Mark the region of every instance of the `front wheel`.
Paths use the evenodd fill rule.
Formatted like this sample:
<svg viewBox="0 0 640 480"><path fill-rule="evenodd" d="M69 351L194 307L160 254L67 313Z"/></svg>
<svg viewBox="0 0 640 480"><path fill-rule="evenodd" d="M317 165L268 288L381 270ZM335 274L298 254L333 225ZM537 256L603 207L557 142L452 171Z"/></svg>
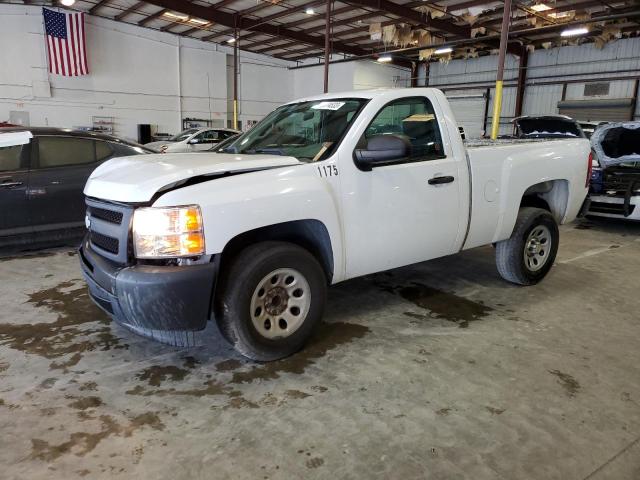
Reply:
<svg viewBox="0 0 640 480"><path fill-rule="evenodd" d="M525 207L520 209L512 236L508 239L497 243L496 250L496 263L499 273L505 280L522 285L534 285L547 275L555 260L559 242L559 232L557 224L554 218L548 211L539 208Z"/></svg>
<svg viewBox="0 0 640 480"><path fill-rule="evenodd" d="M221 290L216 301L216 318L222 334L241 354L255 360L270 361L286 357L301 349L322 317L326 296L326 279L323 269L314 256L304 249L291 243L269 241L248 247L237 256L223 274Z"/></svg>

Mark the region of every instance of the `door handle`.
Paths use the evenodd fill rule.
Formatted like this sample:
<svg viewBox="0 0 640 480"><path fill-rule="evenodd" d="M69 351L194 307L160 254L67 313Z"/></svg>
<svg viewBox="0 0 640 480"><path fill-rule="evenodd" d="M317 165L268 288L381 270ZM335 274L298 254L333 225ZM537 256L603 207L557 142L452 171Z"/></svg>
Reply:
<svg viewBox="0 0 640 480"><path fill-rule="evenodd" d="M9 181L5 181L0 183L0 187L7 188L11 188L23 185L23 182L15 181L10 181L10 178Z"/></svg>
<svg viewBox="0 0 640 480"><path fill-rule="evenodd" d="M431 178L427 182L431 185L438 185L443 184L450 183L454 181L454 177L452 176L439 176Z"/></svg>

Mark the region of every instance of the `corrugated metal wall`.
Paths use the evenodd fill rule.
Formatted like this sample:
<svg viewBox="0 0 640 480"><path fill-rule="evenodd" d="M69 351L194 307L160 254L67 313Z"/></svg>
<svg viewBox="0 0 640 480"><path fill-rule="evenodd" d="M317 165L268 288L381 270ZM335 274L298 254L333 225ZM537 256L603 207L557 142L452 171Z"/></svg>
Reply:
<svg viewBox="0 0 640 480"><path fill-rule="evenodd" d="M633 97L636 79L640 78L640 38L618 40L608 44L602 49L598 49L592 44L577 46L569 46L545 50L537 50L529 55L526 86L522 114L546 114L558 112L557 104L563 97L563 90L565 90L565 99L576 100L586 98L628 98ZM490 88L495 80L497 56L493 55L476 59L454 60L448 63L430 63L428 85L446 89L466 89ZM501 123L501 133L510 133L509 121L513 118L515 111L516 90L515 86L504 87L503 105ZM617 78L624 78L610 81L609 94L598 97L584 97L584 85L598 79ZM508 54L505 69L505 84L513 85L517 78L518 58ZM636 105L635 119L640 118L640 105ZM492 111L492 101L489 100L489 118ZM495 90L491 87L491 99Z"/></svg>

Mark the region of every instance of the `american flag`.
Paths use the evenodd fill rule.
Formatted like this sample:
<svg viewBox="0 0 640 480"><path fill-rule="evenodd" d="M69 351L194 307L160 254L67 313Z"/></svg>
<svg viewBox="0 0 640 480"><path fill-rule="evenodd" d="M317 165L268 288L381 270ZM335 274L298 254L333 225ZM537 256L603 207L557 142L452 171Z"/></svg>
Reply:
<svg viewBox="0 0 640 480"><path fill-rule="evenodd" d="M45 28L45 36L48 54L50 73L66 76L77 76L89 74L87 59L85 40L84 13L65 13L43 8L43 12Z"/></svg>

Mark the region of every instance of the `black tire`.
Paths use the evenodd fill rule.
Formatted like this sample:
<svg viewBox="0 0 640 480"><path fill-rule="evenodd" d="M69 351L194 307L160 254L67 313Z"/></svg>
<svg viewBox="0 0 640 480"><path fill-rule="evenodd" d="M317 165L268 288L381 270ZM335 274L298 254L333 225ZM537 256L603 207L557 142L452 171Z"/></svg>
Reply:
<svg viewBox="0 0 640 480"><path fill-rule="evenodd" d="M522 207L519 212L513 232L510 238L497 243L496 250L496 263L498 271L505 280L520 285L534 285L545 277L554 263L559 243L559 232L557 224L553 216L547 211L543 209L530 207ZM546 227L550 235L550 245L540 249L546 256L541 266L534 269L530 268L525 247L531 233L540 227Z"/></svg>
<svg viewBox="0 0 640 480"><path fill-rule="evenodd" d="M261 361L272 361L286 357L300 350L309 338L322 317L326 300L327 281L323 269L315 257L306 250L294 244L274 241L266 241L247 247L236 256L221 275L221 282L214 305L214 313L221 333L241 354L251 359ZM288 337L268 338L262 335L256 327L252 319L251 304L253 295L264 278L279 269L292 269L303 276L308 285L310 293L310 305L302 322Z"/></svg>

